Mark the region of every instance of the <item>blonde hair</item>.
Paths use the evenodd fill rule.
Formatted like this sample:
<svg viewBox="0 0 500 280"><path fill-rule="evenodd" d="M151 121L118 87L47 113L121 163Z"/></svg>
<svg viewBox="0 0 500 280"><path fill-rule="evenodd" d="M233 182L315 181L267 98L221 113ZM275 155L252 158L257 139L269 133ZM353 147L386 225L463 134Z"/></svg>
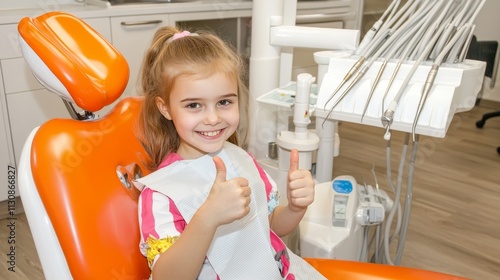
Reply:
<svg viewBox="0 0 500 280"><path fill-rule="evenodd" d="M240 117L238 129L227 141L245 148L247 143L249 111L249 94L244 82L245 78L244 62L234 49L217 36L209 32L198 31L196 36L190 35L173 40L173 35L182 31L172 27L161 27L155 34L151 45L145 54L140 75L140 90L144 96L144 100L139 121L139 138L150 158L148 167L153 170L157 168L166 155L177 150L181 141L172 121L166 119L160 112L156 104L157 97L162 98L167 105L169 101L169 95L178 77L195 75L202 78L211 76L216 73L223 73L229 78L236 80L238 85L238 98Z"/></svg>

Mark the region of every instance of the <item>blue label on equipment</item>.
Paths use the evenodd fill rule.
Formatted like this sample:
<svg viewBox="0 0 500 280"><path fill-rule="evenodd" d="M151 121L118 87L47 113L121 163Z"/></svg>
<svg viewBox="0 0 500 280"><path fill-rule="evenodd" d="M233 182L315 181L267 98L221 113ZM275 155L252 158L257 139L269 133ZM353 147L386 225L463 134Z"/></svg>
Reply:
<svg viewBox="0 0 500 280"><path fill-rule="evenodd" d="M352 184L350 181L346 180L335 180L333 183L333 188L337 193L348 194L352 192L353 188Z"/></svg>

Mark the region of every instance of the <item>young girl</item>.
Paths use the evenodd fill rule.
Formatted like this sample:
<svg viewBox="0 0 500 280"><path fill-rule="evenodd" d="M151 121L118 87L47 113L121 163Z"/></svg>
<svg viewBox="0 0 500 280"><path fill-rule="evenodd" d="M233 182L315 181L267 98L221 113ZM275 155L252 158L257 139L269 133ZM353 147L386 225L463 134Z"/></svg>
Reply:
<svg viewBox="0 0 500 280"><path fill-rule="evenodd" d="M145 96L140 123L140 138L151 160L151 167L157 171L137 181L145 186L139 200L139 219L141 231L141 250L147 258L154 279L325 279L300 258L289 251L279 237L288 234L298 225L314 196L314 182L309 171L298 169L298 155L296 151L292 152L288 182L288 206L278 206L277 187L273 181L249 154L239 147L245 145L248 124L248 92L242 80L243 62L235 52L218 37L209 33L181 31L171 27L165 27L158 30L144 60L142 72L142 90Z"/></svg>

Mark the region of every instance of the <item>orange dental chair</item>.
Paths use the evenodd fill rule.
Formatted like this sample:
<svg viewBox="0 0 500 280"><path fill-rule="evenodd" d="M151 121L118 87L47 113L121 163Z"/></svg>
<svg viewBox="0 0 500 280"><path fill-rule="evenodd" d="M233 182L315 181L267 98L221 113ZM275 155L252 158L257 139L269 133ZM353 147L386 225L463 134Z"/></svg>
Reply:
<svg viewBox="0 0 500 280"><path fill-rule="evenodd" d="M137 199L139 192L132 184L133 179L142 176L143 164L147 156L135 135L135 124L141 105L141 97L129 97L122 99L105 117L97 118L92 113L118 100L128 81L128 66L121 54L83 21L71 15L60 12L51 12L35 18L24 18L19 24L20 39L24 56L38 80L50 90L60 95L70 110L73 119L53 119L34 129L25 144L19 165L19 187L26 214L46 279L147 279L150 273L145 259L139 251L139 230L137 218ZM317 259L309 258L308 262L330 279L464 279L450 275L415 269L349 261ZM82 114L75 111L74 104L86 111Z"/></svg>

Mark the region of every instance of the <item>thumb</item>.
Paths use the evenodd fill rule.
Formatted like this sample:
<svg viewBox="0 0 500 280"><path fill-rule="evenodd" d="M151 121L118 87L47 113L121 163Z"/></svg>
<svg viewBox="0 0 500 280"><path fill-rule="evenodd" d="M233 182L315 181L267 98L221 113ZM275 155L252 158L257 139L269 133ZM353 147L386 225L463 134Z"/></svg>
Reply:
<svg viewBox="0 0 500 280"><path fill-rule="evenodd" d="M297 170L298 170L299 160L299 156L298 151L297 149L293 149L290 154L290 165L289 172L291 172Z"/></svg>
<svg viewBox="0 0 500 280"><path fill-rule="evenodd" d="M224 163L220 157L215 156L214 158L213 156L214 165L215 163L216 173L215 182L225 182L226 180L226 168Z"/></svg>

